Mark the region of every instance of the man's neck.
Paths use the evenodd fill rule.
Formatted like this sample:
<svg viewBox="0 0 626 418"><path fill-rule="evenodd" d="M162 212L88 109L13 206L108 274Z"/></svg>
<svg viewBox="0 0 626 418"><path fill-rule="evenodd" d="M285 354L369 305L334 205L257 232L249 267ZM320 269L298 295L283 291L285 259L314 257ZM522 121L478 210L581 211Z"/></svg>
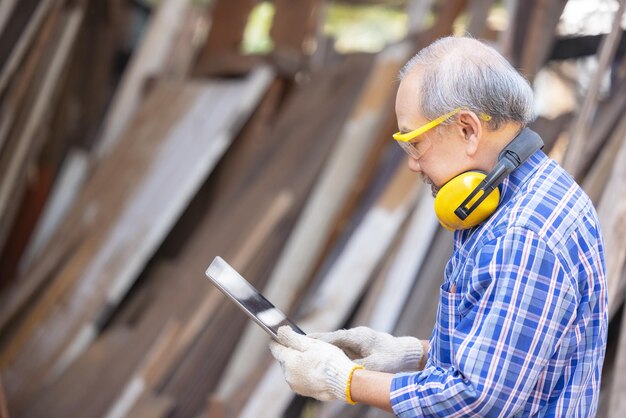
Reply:
<svg viewBox="0 0 626 418"><path fill-rule="evenodd" d="M509 123L499 129L494 131L485 130L483 134L483 139L482 144L484 147L481 153L484 157L481 162L481 169L487 172L491 171L496 165L498 156L501 152L521 131L523 127L517 123Z"/></svg>

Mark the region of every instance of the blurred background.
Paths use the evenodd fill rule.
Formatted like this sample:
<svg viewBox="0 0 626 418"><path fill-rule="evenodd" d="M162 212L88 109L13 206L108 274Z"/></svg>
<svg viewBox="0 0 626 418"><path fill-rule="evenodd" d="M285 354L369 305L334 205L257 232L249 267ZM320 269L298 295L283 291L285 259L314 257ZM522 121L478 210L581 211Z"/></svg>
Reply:
<svg viewBox="0 0 626 418"><path fill-rule="evenodd" d="M536 118L531 127L543 136L548 154L574 175L597 207L606 241L611 320L598 417L626 417L626 330L621 330L626 280L626 83L623 26L624 0L150 0L0 0L0 417L383 417L387 414L363 407L319 402L292 395L267 348L268 337L209 283L203 272L216 255L222 256L308 333L364 325L383 331L426 339L432 331L445 264L452 252L452 235L438 226L429 187L406 168L406 158L390 137L397 130L394 108L398 69L418 50L441 36L470 34L495 46L531 81L536 95Z"/></svg>

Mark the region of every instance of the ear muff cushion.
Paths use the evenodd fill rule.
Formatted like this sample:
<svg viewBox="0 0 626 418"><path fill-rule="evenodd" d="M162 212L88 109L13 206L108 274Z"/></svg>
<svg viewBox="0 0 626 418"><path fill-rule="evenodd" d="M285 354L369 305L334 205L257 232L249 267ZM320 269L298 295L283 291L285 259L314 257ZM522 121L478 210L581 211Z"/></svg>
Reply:
<svg viewBox="0 0 626 418"><path fill-rule="evenodd" d="M469 171L453 178L440 188L436 196L434 205L436 214L442 226L449 230L457 230L470 228L481 223L491 215L497 208L500 198L500 193L497 187L489 195L465 220L461 220L454 212L486 176L484 173L476 171Z"/></svg>

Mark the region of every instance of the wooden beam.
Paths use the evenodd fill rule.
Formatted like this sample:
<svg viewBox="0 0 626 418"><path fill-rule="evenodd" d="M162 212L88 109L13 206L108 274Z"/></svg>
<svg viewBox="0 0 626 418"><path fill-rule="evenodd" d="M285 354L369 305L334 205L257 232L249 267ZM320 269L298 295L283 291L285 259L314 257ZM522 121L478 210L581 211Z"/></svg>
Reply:
<svg viewBox="0 0 626 418"><path fill-rule="evenodd" d="M468 8L468 12L470 16L469 25L468 23L467 31L470 35L476 38L484 38L487 30L487 20L491 9L496 0L470 0Z"/></svg>
<svg viewBox="0 0 626 418"><path fill-rule="evenodd" d="M18 0L0 0L0 35L4 33L5 26L12 14L16 4L18 3Z"/></svg>
<svg viewBox="0 0 626 418"><path fill-rule="evenodd" d="M249 269L243 270L242 274L259 287L263 287L294 224L308 194L339 136L340 131L360 91L371 64L371 57L360 55L347 58L340 66L312 75L312 80L298 87L284 107L269 137L279 137L278 144L264 150L265 155L259 155L260 160L250 162L251 166L264 175L253 174L245 177L250 180L259 178L252 184L243 183L237 203L230 206L242 207L238 214L231 208L226 216L234 222L229 231L223 229L222 234L232 235L234 244L239 242L229 253L241 245L241 232L234 234L233 230L244 231L250 227L241 224L241 218L255 222L259 206L280 190L287 188L296 193L294 208L263 246ZM192 415L199 402L205 407L207 395L216 389L218 383L248 321L244 315L229 303L221 310L164 389L164 393L185 399L185 404L175 416L182 417ZM245 401L238 396L237 400L227 399L227 408L240 409ZM223 362L198 366L198 362L204 363L207 351ZM212 231L210 242L222 236L219 231ZM330 96L335 100L333 106L324 107ZM214 346L215 337L221 340L220 348ZM237 392L245 393L249 382ZM236 416L235 412L229 411L225 416ZM194 386L194 390L190 393L189 386Z"/></svg>
<svg viewBox="0 0 626 418"><path fill-rule="evenodd" d="M223 300L223 295L216 291L211 291L184 326L173 330L169 327L164 328L162 336L158 338L143 364L137 371L109 412L106 418L122 418L126 416L134 416L128 414L135 403L146 393L154 393L165 383L165 379L171 375L183 356L205 328L210 320L214 315L219 302ZM232 260L232 265L239 271L244 271L249 265L262 246L293 204L293 195L285 191L277 196L240 250Z"/></svg>
<svg viewBox="0 0 626 418"><path fill-rule="evenodd" d="M274 42L274 49L281 50L295 55L306 54L310 54L312 51L310 44L315 38L318 22L318 16L320 9L320 0L302 0L295 3L289 0L274 0L276 10L272 27L269 34Z"/></svg>
<svg viewBox="0 0 626 418"><path fill-rule="evenodd" d="M608 35L606 34L597 34L597 35L567 36L556 38L549 55L547 61L555 61L585 57L597 54L603 39ZM621 59L626 52L626 31L622 30L619 36L619 42L615 54L616 58Z"/></svg>
<svg viewBox="0 0 626 418"><path fill-rule="evenodd" d="M605 188L598 206L598 214L604 236L606 260L606 274L608 289L610 318L614 315L623 300L626 283L622 278L622 274L626 260L626 221L626 184L624 180L626 176L626 136L624 136L619 150L616 155L611 176Z"/></svg>
<svg viewBox="0 0 626 418"><path fill-rule="evenodd" d="M408 36L414 36L426 29L426 25L427 19L426 19L432 8L434 0L408 0L406 7L406 11L408 18Z"/></svg>
<svg viewBox="0 0 626 418"><path fill-rule="evenodd" d="M620 148L623 142L626 138L626 119L622 119L618 125L611 134L607 144L603 147L599 156L595 160L591 168L585 177L582 184L583 189L588 195L597 208L601 199L611 175Z"/></svg>
<svg viewBox="0 0 626 418"><path fill-rule="evenodd" d="M361 295L373 271L377 267L414 203L417 191L422 184L416 183L414 175L406 167L404 161L396 170L393 178L376 204L367 214L344 248L340 256L332 266L311 298L308 306L303 308L306 316L297 320L299 324L306 332L335 330L344 323ZM293 394L284 381L281 368L277 363L273 363L246 404L240 416L244 418L256 416L261 410L269 416L280 416L292 398ZM345 277L350 277L350 287L345 286Z"/></svg>
<svg viewBox="0 0 626 418"><path fill-rule="evenodd" d="M312 275L317 261L332 231L332 227L349 197L355 183L368 169L366 163L375 143L383 138L381 130L389 112L382 109L390 109L394 91L388 88L388 81L393 79L412 51L406 43L388 49L378 56L351 116L346 121L338 140L331 153L299 219L268 281L268 285L263 293L277 306L290 309ZM267 338L257 329L256 324L249 324L219 386L215 398L229 399L248 378L255 365L266 353ZM388 142L385 131L384 141Z"/></svg>
<svg viewBox="0 0 626 418"><path fill-rule="evenodd" d="M121 137L142 101L145 83L150 77L158 76L163 69L172 50L173 43L181 29L184 17L191 0L166 0L161 3L148 24L140 44L134 53L126 69L104 119L102 131L96 149L96 158L101 159L113 149L115 144Z"/></svg>
<svg viewBox="0 0 626 418"><path fill-rule="evenodd" d="M64 72L85 13L81 5L66 13L58 26L52 44L54 48L46 58L42 61L37 73L38 77L30 88L29 93L33 95L27 103L28 107L25 116L17 122L13 144L10 155L0 159L0 170L2 174L0 181L0 249L2 247L17 209L16 203L20 202L25 186L25 174L29 162L38 155L42 145L41 132L45 118L49 115L59 90L60 80Z"/></svg>
<svg viewBox="0 0 626 418"><path fill-rule="evenodd" d="M620 0L619 7L615 15L611 33L605 38L600 49L598 61L598 65L588 89L582 108L572 128L572 135L563 166L567 170L575 177L577 176L580 168L580 158L584 148L584 144L589 132L589 127L597 105L597 98L602 80L615 54L619 37L621 21L626 7L626 0Z"/></svg>
<svg viewBox="0 0 626 418"><path fill-rule="evenodd" d="M525 29L522 44L523 45L520 58L519 66L521 70L531 82L544 64L553 44L556 33L556 28L559 21L567 0L534 0L534 5L531 10L531 16L528 25ZM523 2L523 8L530 7Z"/></svg>
<svg viewBox="0 0 626 418"><path fill-rule="evenodd" d="M0 418L9 418L8 408L7 404L3 385L1 375L0 378Z"/></svg>
<svg viewBox="0 0 626 418"><path fill-rule="evenodd" d="M406 234L394 259L390 270L386 275L385 286L378 295L377 302L367 325L372 328L384 332L393 332L413 286L417 274L426 259L426 254L432 242L435 233L439 224L433 208L433 196L427 186L421 190L418 202L407 228Z"/></svg>
<svg viewBox="0 0 626 418"><path fill-rule="evenodd" d="M81 195L75 214L59 232L64 235L63 245L70 248L80 242L80 247L63 265L44 297L37 303L0 357L3 366L7 367L7 379L13 382L11 388L18 393L30 382L32 374L50 379L62 372L93 339L131 286L141 270L185 208L188 201L215 166L271 81L272 73L268 68L261 68L244 80L208 83L164 84L135 118L136 122L105 163L101 163ZM85 219L83 210L93 207L97 211ZM126 181L110 182L116 176ZM215 109L208 116L207 109ZM119 168L126 167L125 175Z"/></svg>
<svg viewBox="0 0 626 418"><path fill-rule="evenodd" d="M3 62L0 72L0 94L2 94L7 86L11 77L17 69L33 40L40 28L45 17L53 10L58 10L63 4L63 0L45 0L38 2L31 0L19 4L19 7L13 12L19 16L8 21L9 26L14 26L17 39L14 43L5 39L9 28L8 26L4 32L0 33L3 37L2 49L7 48L7 51L0 50L0 62ZM31 7L35 4L35 8Z"/></svg>
<svg viewBox="0 0 626 418"><path fill-rule="evenodd" d="M239 52L249 18L249 16L258 0L216 0L210 11L210 30L203 49L201 59L209 58L211 54L227 52Z"/></svg>
<svg viewBox="0 0 626 418"><path fill-rule="evenodd" d="M258 0L216 0L207 15L210 25L209 33L204 44L199 52L192 71L194 76L207 76L213 74L234 73L239 74L247 72L251 67L246 64L251 61L241 56L241 45L250 14Z"/></svg>
<svg viewBox="0 0 626 418"><path fill-rule="evenodd" d="M617 345L617 351L615 355L615 361L611 368L613 372L612 380L608 386L610 389L608 401L608 409L607 414L608 418L622 418L626 413L626 400L623 393L623 389L626 384L626 373L623 372L626 370L626 309L623 309L619 334L619 339Z"/></svg>

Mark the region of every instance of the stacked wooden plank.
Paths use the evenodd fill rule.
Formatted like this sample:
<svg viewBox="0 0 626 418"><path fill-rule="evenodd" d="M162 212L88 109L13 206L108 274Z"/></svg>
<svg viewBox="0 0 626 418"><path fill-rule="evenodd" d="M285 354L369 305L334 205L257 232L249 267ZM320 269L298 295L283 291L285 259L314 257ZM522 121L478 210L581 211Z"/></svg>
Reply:
<svg viewBox="0 0 626 418"><path fill-rule="evenodd" d="M403 152L388 139L395 129L394 101L397 71L414 52L437 37L451 33L457 16L468 14L468 30L478 36L487 36L531 79L548 66L555 67L559 42L554 30L567 1L506 2L512 20L503 33L488 27L487 18L497 1L416 0L391 3L407 7L411 30L408 38L374 55L318 53L313 46L330 43L319 30L327 3L319 0L274 2L276 13L270 33L275 49L268 55L241 55L240 48L247 20L256 2L247 0L218 0L205 8L187 0L164 0L152 12L123 74L111 75L120 40L132 28L130 15L147 11L141 1L132 13L121 0L1 1L0 7L0 250L4 246L0 269L0 357L0 415L64 417L77 414L87 417L381 417L386 414L365 406L347 407L340 403L322 404L294 396L266 348L268 338L202 277L204 270L216 254L225 258L309 332L361 325L396 334L428 338L433 327L443 269L452 251L451 234L437 226L430 191L406 168ZM532 126L543 136L549 155L560 161L580 146L573 126L588 125L589 138L577 156L577 177L598 208L606 240L612 321L599 416L624 416L619 392L624 374L610 372L626 363L626 331L621 331L625 263L623 178L626 165L626 125L620 118L626 108L626 77L615 72L607 99L599 99L597 82L588 90L588 104L555 119L539 118ZM615 36L595 48L605 68L620 55ZM434 23L428 28L424 14L434 12ZM83 86L95 86L93 102ZM102 47L103 54L93 54L91 43ZM80 108L80 122L72 120L75 107ZM103 11L111 20L102 24Z"/></svg>

